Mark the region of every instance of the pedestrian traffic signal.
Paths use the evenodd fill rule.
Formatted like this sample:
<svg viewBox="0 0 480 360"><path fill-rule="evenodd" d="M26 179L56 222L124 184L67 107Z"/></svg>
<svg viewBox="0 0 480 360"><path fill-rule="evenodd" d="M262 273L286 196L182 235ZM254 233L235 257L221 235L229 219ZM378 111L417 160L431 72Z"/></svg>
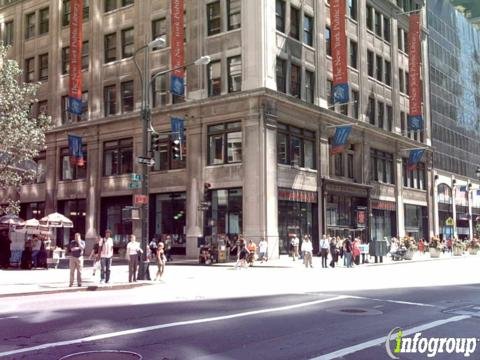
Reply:
<svg viewBox="0 0 480 360"><path fill-rule="evenodd" d="M152 133L151 136L151 148L152 152L156 152L159 151L160 145L160 135L157 133Z"/></svg>
<svg viewBox="0 0 480 360"><path fill-rule="evenodd" d="M182 158L182 144L180 139L176 138L172 138L171 142L171 146L172 158L175 160L181 160Z"/></svg>

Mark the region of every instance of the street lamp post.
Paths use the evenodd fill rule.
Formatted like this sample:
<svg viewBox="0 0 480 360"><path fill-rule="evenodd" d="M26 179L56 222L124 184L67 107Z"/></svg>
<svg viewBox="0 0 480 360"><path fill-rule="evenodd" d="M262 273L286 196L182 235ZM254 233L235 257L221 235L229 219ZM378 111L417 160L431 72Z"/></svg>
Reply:
<svg viewBox="0 0 480 360"><path fill-rule="evenodd" d="M182 68L185 68L192 65L207 65L210 61L210 56L204 56L189 64L169 70L158 72L150 79L149 55L148 50L154 47L165 47L165 40L162 38L158 38L136 50L133 59L141 80L142 90L141 112L142 130L142 158L150 158L151 150L149 144L149 135L152 131L151 121L150 98L150 89L153 82L156 78ZM142 206L141 217L142 221L141 234L141 238L142 260L139 265L138 274L137 278L140 280L149 280L149 275L147 271L148 265L147 255L149 204L149 171L150 165L142 162L142 195L146 196ZM138 53L143 50L144 52L144 70L142 72L135 58Z"/></svg>

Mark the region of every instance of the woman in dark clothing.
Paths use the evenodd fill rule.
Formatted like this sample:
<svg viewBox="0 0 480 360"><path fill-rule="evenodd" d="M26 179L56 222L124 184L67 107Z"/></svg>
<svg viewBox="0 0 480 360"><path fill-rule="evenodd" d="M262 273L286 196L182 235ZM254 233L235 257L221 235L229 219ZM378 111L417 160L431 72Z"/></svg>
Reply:
<svg viewBox="0 0 480 360"><path fill-rule="evenodd" d="M25 247L23 253L22 251L21 264L21 268L30 270L32 267L32 243L31 239L28 239L25 243Z"/></svg>
<svg viewBox="0 0 480 360"><path fill-rule="evenodd" d="M330 250L331 258L330 267L334 268L335 266L335 264L338 260L338 252L339 254L336 244L336 239L332 237L330 241Z"/></svg>

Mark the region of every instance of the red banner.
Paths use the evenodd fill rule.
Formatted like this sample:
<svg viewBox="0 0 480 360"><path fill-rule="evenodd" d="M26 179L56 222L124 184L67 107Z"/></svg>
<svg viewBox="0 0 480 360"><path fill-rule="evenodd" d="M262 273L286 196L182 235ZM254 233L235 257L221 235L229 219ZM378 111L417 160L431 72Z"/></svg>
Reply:
<svg viewBox="0 0 480 360"><path fill-rule="evenodd" d="M70 17L70 49L69 70L70 74L69 83L69 111L76 114L81 114L82 110L81 102L82 92L82 71L81 67L82 47L83 34L82 36L83 14L83 0L71 0L70 3L71 10Z"/></svg>
<svg viewBox="0 0 480 360"><path fill-rule="evenodd" d="M408 48L409 54L409 117L422 117L422 99L421 66L421 54L420 21L420 14L412 14L409 18Z"/></svg>
<svg viewBox="0 0 480 360"><path fill-rule="evenodd" d="M330 0L331 41L332 66L333 76L333 89L332 94L334 103L344 103L348 102L348 82L347 59L347 44L345 16L346 10L346 0Z"/></svg>
<svg viewBox="0 0 480 360"><path fill-rule="evenodd" d="M185 65L184 48L184 0L171 0L171 65L173 69L183 67L174 71L173 70L171 81L171 92L176 95L183 96L184 92L184 70L183 66Z"/></svg>

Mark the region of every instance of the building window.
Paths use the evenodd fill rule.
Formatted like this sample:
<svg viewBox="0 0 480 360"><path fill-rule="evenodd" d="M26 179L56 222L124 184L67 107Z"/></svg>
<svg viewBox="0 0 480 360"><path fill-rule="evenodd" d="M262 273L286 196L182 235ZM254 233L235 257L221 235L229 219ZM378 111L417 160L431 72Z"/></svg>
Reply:
<svg viewBox="0 0 480 360"><path fill-rule="evenodd" d="M233 239L238 239L238 234L242 233L243 222L242 193L242 188L236 189L221 189L209 190L205 195L205 199L212 204L206 212L205 211L204 222L205 235L209 236L217 234L228 234Z"/></svg>
<svg viewBox="0 0 480 360"><path fill-rule="evenodd" d="M356 20L357 18L357 0L348 0L348 12L349 16L352 20Z"/></svg>
<svg viewBox="0 0 480 360"><path fill-rule="evenodd" d="M49 32L49 7L42 9L39 12L39 34L44 34Z"/></svg>
<svg viewBox="0 0 480 360"><path fill-rule="evenodd" d="M290 9L290 31L289 36L295 39L299 40L300 26L300 10L296 8L292 7Z"/></svg>
<svg viewBox="0 0 480 360"><path fill-rule="evenodd" d="M368 105L367 116L369 118L369 122L371 125L375 125L375 114L376 116L375 107L375 100L373 97L369 97L368 101Z"/></svg>
<svg viewBox="0 0 480 360"><path fill-rule="evenodd" d="M83 0L83 20L88 20L89 18L89 0Z"/></svg>
<svg viewBox="0 0 480 360"><path fill-rule="evenodd" d="M168 77L164 76L157 76L152 83L152 93L153 107L161 106L163 103L164 105L168 103Z"/></svg>
<svg viewBox="0 0 480 360"><path fill-rule="evenodd" d="M116 88L115 84L110 86L105 86L104 89L104 110L105 116L109 116L114 115L117 113L116 102Z"/></svg>
<svg viewBox="0 0 480 360"><path fill-rule="evenodd" d="M84 41L82 44L81 66L82 70L88 70L89 66L89 43L88 41Z"/></svg>
<svg viewBox="0 0 480 360"><path fill-rule="evenodd" d="M35 65L34 58L29 58L25 60L25 82L32 82L34 81Z"/></svg>
<svg viewBox="0 0 480 360"><path fill-rule="evenodd" d="M165 18L161 18L152 21L152 40L159 38L161 38L165 41L165 45L168 46L167 43L167 25L166 20ZM153 50L160 49L160 47L157 47Z"/></svg>
<svg viewBox="0 0 480 360"><path fill-rule="evenodd" d="M404 30L403 31L403 38L404 36L403 44L403 48L404 52L407 52L408 50L408 31Z"/></svg>
<svg viewBox="0 0 480 360"><path fill-rule="evenodd" d="M104 176L108 176L126 174L132 173L133 169L133 140L130 138L116 141L109 141L104 143L103 161L104 165Z"/></svg>
<svg viewBox="0 0 480 360"><path fill-rule="evenodd" d="M70 60L70 56L69 47L66 47L62 48L62 74L68 74L69 72Z"/></svg>
<svg viewBox="0 0 480 360"><path fill-rule="evenodd" d="M228 30L233 30L241 27L241 1L239 0L227 0L227 4L228 24Z"/></svg>
<svg viewBox="0 0 480 360"><path fill-rule="evenodd" d="M221 18L220 5L220 1L215 1L215 2L207 4L207 22L208 36L214 35L220 33L221 31Z"/></svg>
<svg viewBox="0 0 480 360"><path fill-rule="evenodd" d="M153 154L154 155L155 163L153 170L156 171L164 171L174 169L181 169L186 167L186 138L185 136L181 144L182 148L181 150L182 154L182 158L180 159L175 157L177 153L173 151L173 145L171 139L169 135L160 135L158 147L155 150Z"/></svg>
<svg viewBox="0 0 480 360"><path fill-rule="evenodd" d="M339 153L334 156L334 175L336 176L343 177L344 175L344 168L343 153Z"/></svg>
<svg viewBox="0 0 480 360"><path fill-rule="evenodd" d="M405 72L401 69L399 69L399 91L403 93L405 93L404 73Z"/></svg>
<svg viewBox="0 0 480 360"><path fill-rule="evenodd" d="M406 119L406 115L405 112L401 111L400 114L400 118L401 134L403 135L407 135Z"/></svg>
<svg viewBox="0 0 480 360"><path fill-rule="evenodd" d="M89 116L88 107L88 91L83 91L82 94L81 101L82 99L82 105L83 109L82 110L82 114L78 117L78 121L84 121L88 120L88 114Z"/></svg>
<svg viewBox="0 0 480 360"><path fill-rule="evenodd" d="M117 5L117 0L105 0L105 12L108 12L116 9Z"/></svg>
<svg viewBox="0 0 480 360"><path fill-rule="evenodd" d="M235 122L231 123L226 123L208 126L208 145L209 149L208 154L208 165L216 165L230 163L238 163L242 161L242 139L241 122Z"/></svg>
<svg viewBox="0 0 480 360"><path fill-rule="evenodd" d="M300 98L301 98L301 92L300 88L301 84L301 67L297 65L291 64L290 94L295 97Z"/></svg>
<svg viewBox="0 0 480 360"><path fill-rule="evenodd" d="M108 63L116 60L116 33L113 33L105 35L104 41L105 53L105 63Z"/></svg>
<svg viewBox="0 0 480 360"><path fill-rule="evenodd" d="M358 58L358 46L356 41L350 40L350 66L353 68L357 69L358 67L358 62L357 64Z"/></svg>
<svg viewBox="0 0 480 360"><path fill-rule="evenodd" d="M281 0L276 0L276 30L285 33L285 9L286 11L285 1Z"/></svg>
<svg viewBox="0 0 480 360"><path fill-rule="evenodd" d="M404 50L403 41L403 37L402 30L399 26L397 29L397 38L398 48L401 52L402 51Z"/></svg>
<svg viewBox="0 0 480 360"><path fill-rule="evenodd" d="M385 41L390 42L391 39L390 34L390 19L384 16L383 19L383 37Z"/></svg>
<svg viewBox="0 0 480 360"><path fill-rule="evenodd" d="M386 105L386 130L390 131L390 133L393 129L393 113L392 106L390 105Z"/></svg>
<svg viewBox="0 0 480 360"><path fill-rule="evenodd" d="M371 161L371 167L372 181L376 181L391 184L395 184L394 177L393 156L392 154L372 149L370 161Z"/></svg>
<svg viewBox="0 0 480 360"><path fill-rule="evenodd" d="M333 81L329 79L327 79L326 96L328 105L333 105L333 100L332 96L333 88Z"/></svg>
<svg viewBox="0 0 480 360"><path fill-rule="evenodd" d="M72 121L73 123L73 114L68 111L69 109L69 104L68 95L64 95L66 96L62 96L61 101L62 111L61 115L62 125L71 123Z"/></svg>
<svg viewBox="0 0 480 360"><path fill-rule="evenodd" d="M122 58L127 58L133 56L134 50L134 28L128 28L130 29L126 29L122 30L121 34L122 48Z"/></svg>
<svg viewBox="0 0 480 360"><path fill-rule="evenodd" d="M352 116L354 119L358 119L359 113L359 92L355 90L352 90L352 102L353 100L352 109Z"/></svg>
<svg viewBox="0 0 480 360"><path fill-rule="evenodd" d="M383 81L383 61L382 57L377 55L376 58L376 79L379 81Z"/></svg>
<svg viewBox="0 0 480 360"><path fill-rule="evenodd" d="M409 73L405 71L405 93L408 95L410 95L409 90Z"/></svg>
<svg viewBox="0 0 480 360"><path fill-rule="evenodd" d="M221 63L218 59L217 61L212 61L208 66L208 95L210 96L214 96L221 95L222 88L221 75Z"/></svg>
<svg viewBox="0 0 480 360"><path fill-rule="evenodd" d="M71 13L70 0L63 0L62 5L62 26L66 26L70 24L70 15Z"/></svg>
<svg viewBox="0 0 480 360"><path fill-rule="evenodd" d="M313 27L314 29L313 17L306 15L304 15L304 37L303 42L309 46L313 46Z"/></svg>
<svg viewBox="0 0 480 360"><path fill-rule="evenodd" d="M38 101L38 114L48 115L48 100Z"/></svg>
<svg viewBox="0 0 480 360"><path fill-rule="evenodd" d="M276 60L276 79L277 91L284 93L286 93L286 60L281 59L277 57Z"/></svg>
<svg viewBox="0 0 480 360"><path fill-rule="evenodd" d="M72 163L69 152L69 148L62 148L61 151L61 157L60 155L61 162L60 166L61 170L61 181L70 180L74 180L85 179L87 171L86 167L87 155L87 149L84 145L82 149L84 162L83 166L79 166L78 164Z"/></svg>
<svg viewBox="0 0 480 360"><path fill-rule="evenodd" d="M384 103L379 101L377 104L377 125L378 127L383 129L384 127Z"/></svg>
<svg viewBox="0 0 480 360"><path fill-rule="evenodd" d="M134 85L133 80L129 81L123 82L121 84L121 112L124 113L133 111L134 107L134 98L133 89Z"/></svg>
<svg viewBox="0 0 480 360"><path fill-rule="evenodd" d="M368 50L367 51L367 66L368 76L374 77L374 54L372 51Z"/></svg>
<svg viewBox="0 0 480 360"><path fill-rule="evenodd" d="M277 162L281 164L297 166L311 169L315 169L315 132L304 129L300 129L286 124L279 123L277 126Z"/></svg>
<svg viewBox="0 0 480 360"><path fill-rule="evenodd" d="M425 163L418 163L416 169L412 170L408 170L408 160L403 158L403 186L410 188L414 188L422 190L426 190L425 177Z"/></svg>
<svg viewBox="0 0 480 360"><path fill-rule="evenodd" d="M325 32L325 38L326 54L331 56L331 32L329 27L326 27Z"/></svg>
<svg viewBox="0 0 480 360"><path fill-rule="evenodd" d="M37 165L36 177L35 178L35 183L45 183L46 177L46 169L47 171L46 164L46 155L45 151L43 151L39 153L38 157L34 158Z"/></svg>
<svg viewBox="0 0 480 360"><path fill-rule="evenodd" d="M234 56L236 57L231 57L227 59L228 73L228 86L229 92L234 92L241 91L242 79L242 65L241 56Z"/></svg>
<svg viewBox="0 0 480 360"><path fill-rule="evenodd" d="M306 70L305 73L305 101L308 103L314 103L314 96L315 80L315 76L314 72Z"/></svg>
<svg viewBox="0 0 480 360"><path fill-rule="evenodd" d="M134 4L134 0L122 0L122 7L128 6L129 5Z"/></svg>
<svg viewBox="0 0 480 360"><path fill-rule="evenodd" d="M27 39L31 38L35 36L35 13L30 13L25 16L25 39Z"/></svg>
<svg viewBox="0 0 480 360"><path fill-rule="evenodd" d="M385 84L390 86L391 84L391 65L390 61L385 60L384 75L384 80Z"/></svg>
<svg viewBox="0 0 480 360"><path fill-rule="evenodd" d="M382 35L382 18L381 13L375 10L374 12L375 14L375 32L377 36L381 37Z"/></svg>
<svg viewBox="0 0 480 360"><path fill-rule="evenodd" d="M3 41L6 46L14 44L13 43L13 21L9 21L4 24L4 26Z"/></svg>
<svg viewBox="0 0 480 360"><path fill-rule="evenodd" d="M39 81L47 80L48 78L48 54L41 54L43 55L39 55Z"/></svg>
<svg viewBox="0 0 480 360"><path fill-rule="evenodd" d="M373 31L373 9L371 6L367 5L366 8L366 18L367 28L372 31Z"/></svg>
<svg viewBox="0 0 480 360"><path fill-rule="evenodd" d="M353 179L354 177L354 158L353 149L350 149L347 153L347 177Z"/></svg>

